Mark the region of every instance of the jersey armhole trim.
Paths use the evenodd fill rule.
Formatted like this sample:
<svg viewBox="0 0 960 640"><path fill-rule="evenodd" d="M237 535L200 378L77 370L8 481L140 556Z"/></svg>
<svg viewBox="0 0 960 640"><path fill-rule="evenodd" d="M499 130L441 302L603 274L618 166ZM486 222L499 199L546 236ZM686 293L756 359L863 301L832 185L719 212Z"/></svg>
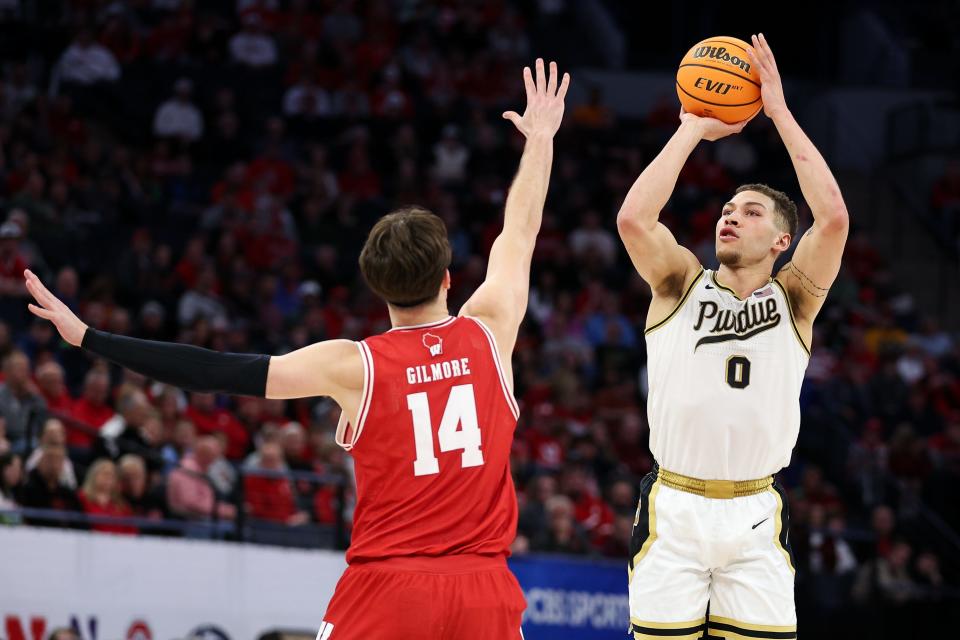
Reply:
<svg viewBox="0 0 960 640"><path fill-rule="evenodd" d="M342 413L336 429L335 442L347 451L353 450L362 432L370 408L374 381L374 367L372 355L367 344L361 341L355 343L359 351L363 365L363 382L360 406L355 424ZM347 440L348 430L351 425L349 441Z"/></svg>
<svg viewBox="0 0 960 640"><path fill-rule="evenodd" d="M481 329L485 335L488 341L506 402L511 412L515 419L519 419L519 410L517 402L507 382L502 366L498 347L496 339L491 330L478 318L471 316L463 316L475 322Z"/></svg>
<svg viewBox="0 0 960 640"><path fill-rule="evenodd" d="M809 358L811 355L811 349L806 344L802 338L796 324L794 313L792 307L792 302L789 294L783 284L775 277L772 282L780 289L784 296L794 334L802 348Z"/></svg>
<svg viewBox="0 0 960 640"><path fill-rule="evenodd" d="M674 308L668 316L645 330L643 335L647 335L660 328L670 321L679 311L683 306L696 285L704 275L705 271L702 266L697 275L688 287Z"/></svg>

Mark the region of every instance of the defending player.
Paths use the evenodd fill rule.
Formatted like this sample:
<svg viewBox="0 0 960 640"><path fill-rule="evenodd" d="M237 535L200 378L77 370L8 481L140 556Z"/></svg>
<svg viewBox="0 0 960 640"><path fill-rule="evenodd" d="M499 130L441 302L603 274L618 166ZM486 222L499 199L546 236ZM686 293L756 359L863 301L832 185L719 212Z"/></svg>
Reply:
<svg viewBox="0 0 960 640"><path fill-rule="evenodd" d="M322 622L319 640L393 638L433 640L519 638L524 597L505 560L517 526L517 504L508 460L518 412L512 393L511 354L527 304L530 266L551 173L554 136L562 120L569 75L559 81L555 62L546 74L542 60L537 60L535 76L524 68L527 107L522 117L513 111L503 114L527 137L524 151L505 205L504 228L491 249L486 279L454 318L447 312L451 250L442 220L424 209L409 206L384 217L373 227L360 256L360 267L369 286L388 303L393 330L360 342L331 339L282 356L219 353L185 345L138 340L89 329L30 272L25 272L27 287L39 305L28 305L33 314L52 321L65 340L148 376L189 390L252 395L276 399L329 395L344 409L336 440L354 456L358 492L348 564Z"/></svg>
<svg viewBox="0 0 960 640"><path fill-rule="evenodd" d="M776 258L790 247L797 230L796 205L784 194L764 185L743 185L723 208L716 226L717 271L707 269L657 220L689 155L701 140L713 141L741 131L746 122L732 125L682 112L680 128L630 189L618 215L618 228L635 267L653 291L647 322L650 446L658 465L642 482L629 559L631 622L635 638L699 638L705 624L711 638L795 638L794 571L788 540L788 514L784 494L771 476L788 464L800 426L799 394L808 359L813 322L838 271L848 228L848 215L837 183L824 160L789 112L772 52L762 35L752 38L751 62L759 68L765 114L773 121L791 157L803 193L815 220L796 248L792 261L770 278Z"/></svg>

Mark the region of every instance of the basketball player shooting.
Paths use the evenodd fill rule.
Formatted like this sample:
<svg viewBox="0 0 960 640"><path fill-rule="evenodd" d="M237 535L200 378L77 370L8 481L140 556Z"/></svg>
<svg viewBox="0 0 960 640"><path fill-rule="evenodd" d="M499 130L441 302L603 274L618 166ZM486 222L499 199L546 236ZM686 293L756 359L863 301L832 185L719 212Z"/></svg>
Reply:
<svg viewBox="0 0 960 640"><path fill-rule="evenodd" d="M415 640L519 638L524 595L505 562L517 527L517 502L508 458L519 411L512 393L511 355L527 305L531 259L542 216L551 171L554 136L561 123L570 75L559 79L556 64L536 60L536 74L524 68L527 105L524 114L503 113L526 138L520 165L506 200L503 229L491 248L486 279L454 318L447 311L451 249L443 221L425 209L407 206L382 218L373 226L358 261L367 284L387 303L393 329L359 342L330 339L281 356L221 353L186 345L133 339L90 329L27 270L25 283L36 302L29 311L54 323L64 340L152 378L193 391L249 395L279 399L330 395L343 409L336 440L354 456L358 494L347 565L319 629L318 640L402 639Z"/></svg>
<svg viewBox="0 0 960 640"><path fill-rule="evenodd" d="M812 324L839 269L848 229L847 211L837 183L826 163L788 110L774 56L762 34L752 38L751 62L760 70L764 113L773 121L791 157L802 192L815 218L789 262L771 279L774 263L791 245L797 231L797 207L784 193L762 184L741 185L719 212L715 239L718 270L706 269L658 220L687 158L701 140L714 141L740 132L747 123L730 124L681 112L679 129L632 186L618 214L618 229L634 265L653 291L645 330L648 352L650 446L657 465L642 481L629 558L629 596L632 632L637 640L699 638L705 628L711 638L796 638L793 565L788 538L788 510L783 490L772 476L788 464L800 427L799 392L809 357Z"/></svg>

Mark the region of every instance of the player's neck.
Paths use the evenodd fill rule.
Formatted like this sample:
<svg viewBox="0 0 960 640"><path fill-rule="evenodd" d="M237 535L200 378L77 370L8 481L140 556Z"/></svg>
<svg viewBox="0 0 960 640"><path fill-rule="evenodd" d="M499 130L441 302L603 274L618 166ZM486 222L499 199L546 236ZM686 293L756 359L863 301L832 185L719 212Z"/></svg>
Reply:
<svg viewBox="0 0 960 640"><path fill-rule="evenodd" d="M734 291L740 299L745 299L758 289L770 281L771 275L771 269L769 265L761 263L756 265L741 267L731 267L721 264L715 274L718 283Z"/></svg>
<svg viewBox="0 0 960 640"><path fill-rule="evenodd" d="M389 313L392 327L409 327L443 321L450 316L446 303L445 296L440 296L436 301L413 308L402 308L388 305Z"/></svg>

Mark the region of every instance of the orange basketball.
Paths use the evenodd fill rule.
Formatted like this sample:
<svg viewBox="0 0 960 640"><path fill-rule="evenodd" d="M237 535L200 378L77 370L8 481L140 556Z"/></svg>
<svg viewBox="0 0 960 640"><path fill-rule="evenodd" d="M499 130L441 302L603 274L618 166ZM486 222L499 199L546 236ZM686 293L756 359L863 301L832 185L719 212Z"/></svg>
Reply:
<svg viewBox="0 0 960 640"><path fill-rule="evenodd" d="M697 115L715 118L728 123L740 122L754 115L762 106L759 75L747 54L748 43L733 37L715 37L703 40L692 47L683 58L678 70L676 82L679 99L686 111Z"/></svg>

